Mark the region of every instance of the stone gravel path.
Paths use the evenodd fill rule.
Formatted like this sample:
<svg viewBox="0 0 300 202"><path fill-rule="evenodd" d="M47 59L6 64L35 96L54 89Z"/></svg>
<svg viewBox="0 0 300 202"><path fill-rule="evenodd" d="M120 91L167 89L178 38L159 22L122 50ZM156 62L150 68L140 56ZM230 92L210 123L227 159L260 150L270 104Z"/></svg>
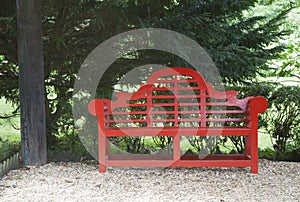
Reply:
<svg viewBox="0 0 300 202"><path fill-rule="evenodd" d="M102 201L110 201L114 202L121 201L133 202L150 201L168 202L173 201L207 201L211 202L246 201L285 201L289 202L296 201L300 201L300 163L292 162L277 162L265 160L259 160L259 175L249 174L249 168L199 168L157 169L153 168L149 169L137 168L108 168L107 172L103 174L97 171L97 166L91 162L83 163L52 163L37 167L30 167L14 170L9 173L0 180L0 201L6 202L11 201Z"/></svg>

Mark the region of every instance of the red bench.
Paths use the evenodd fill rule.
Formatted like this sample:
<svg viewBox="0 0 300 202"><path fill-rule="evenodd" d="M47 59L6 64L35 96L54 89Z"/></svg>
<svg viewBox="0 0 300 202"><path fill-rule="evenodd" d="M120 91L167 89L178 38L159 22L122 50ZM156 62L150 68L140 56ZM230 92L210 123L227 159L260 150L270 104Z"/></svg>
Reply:
<svg viewBox="0 0 300 202"><path fill-rule="evenodd" d="M214 167L251 167L251 173L258 173L258 113L262 113L267 109L268 103L264 97L247 97L243 99L237 99L238 92L231 90L224 92L215 90L211 84L206 82L198 72L188 68L163 68L153 73L149 78L146 84L140 86L139 90L134 93L130 93L120 92L116 94L117 100L113 101L106 99L95 99L90 102L88 108L90 113L98 117L98 134L99 172L105 172L107 166L151 166ZM245 154L211 154L202 157L198 155L182 155L180 152L180 136L245 136ZM120 137L121 136L168 136L173 138L172 154L167 155L149 154L145 155L131 154L110 154L110 148L109 137Z"/></svg>

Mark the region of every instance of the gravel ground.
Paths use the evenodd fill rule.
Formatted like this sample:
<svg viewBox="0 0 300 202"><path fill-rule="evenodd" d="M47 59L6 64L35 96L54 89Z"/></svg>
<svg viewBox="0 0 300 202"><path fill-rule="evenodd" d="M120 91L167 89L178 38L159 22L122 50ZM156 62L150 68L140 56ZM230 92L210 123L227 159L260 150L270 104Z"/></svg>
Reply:
<svg viewBox="0 0 300 202"><path fill-rule="evenodd" d="M0 180L0 201L93 201L126 201L130 202L139 201L198 201L220 202L235 201L300 201L300 163L290 162L276 162L265 160L260 160L259 165L259 175L249 174L249 168L199 168L157 169L153 168L149 169L135 168L108 168L106 173L102 174L97 171L97 166L91 162L83 163L52 163L38 167L30 167L14 170Z"/></svg>

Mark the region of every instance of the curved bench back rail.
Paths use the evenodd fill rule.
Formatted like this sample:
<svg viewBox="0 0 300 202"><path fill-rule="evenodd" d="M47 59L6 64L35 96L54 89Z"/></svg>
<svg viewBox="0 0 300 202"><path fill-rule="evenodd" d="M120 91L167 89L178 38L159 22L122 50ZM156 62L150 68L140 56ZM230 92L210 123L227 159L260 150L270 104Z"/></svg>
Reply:
<svg viewBox="0 0 300 202"><path fill-rule="evenodd" d="M211 83L206 83L202 76L194 70L187 68L164 68L152 74L145 85L141 85L138 91L134 93L119 92L116 96L117 100L113 101L106 99L101 99L92 101L89 106L90 112L95 115L100 116L102 110L96 110L97 104L101 102L104 106L104 128L141 127L234 127L250 127L250 118L249 107L247 110L247 102L255 97L249 97L242 99L237 99L238 92L232 90L224 92L221 92L214 89ZM264 111L267 105L264 98L259 98L261 101L260 105L262 109L259 111Z"/></svg>

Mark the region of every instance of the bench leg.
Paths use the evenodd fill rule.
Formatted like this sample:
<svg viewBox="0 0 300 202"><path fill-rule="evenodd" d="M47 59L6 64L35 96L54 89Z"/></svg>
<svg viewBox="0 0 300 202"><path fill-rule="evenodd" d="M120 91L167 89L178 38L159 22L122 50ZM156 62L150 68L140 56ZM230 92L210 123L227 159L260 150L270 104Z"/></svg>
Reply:
<svg viewBox="0 0 300 202"><path fill-rule="evenodd" d="M99 172L101 173L105 173L106 171L106 166L100 163L99 164Z"/></svg>
<svg viewBox="0 0 300 202"><path fill-rule="evenodd" d="M252 163L251 167L251 171L249 171L253 174L258 174L258 164L256 163Z"/></svg>
<svg viewBox="0 0 300 202"><path fill-rule="evenodd" d="M175 162L179 160L180 160L180 136L178 135L176 135L173 140L173 161Z"/></svg>
<svg viewBox="0 0 300 202"><path fill-rule="evenodd" d="M258 137L257 124L255 129L252 129L253 131L251 135L251 142L250 146L251 154L251 173L256 174L258 173Z"/></svg>
<svg viewBox="0 0 300 202"><path fill-rule="evenodd" d="M258 148L252 145L251 152L251 173L256 174L258 173Z"/></svg>
<svg viewBox="0 0 300 202"><path fill-rule="evenodd" d="M107 139L104 135L103 133L99 133L98 136L98 156L99 160L98 158L99 164L99 172L103 173L106 172L106 168L105 161L106 151Z"/></svg>

